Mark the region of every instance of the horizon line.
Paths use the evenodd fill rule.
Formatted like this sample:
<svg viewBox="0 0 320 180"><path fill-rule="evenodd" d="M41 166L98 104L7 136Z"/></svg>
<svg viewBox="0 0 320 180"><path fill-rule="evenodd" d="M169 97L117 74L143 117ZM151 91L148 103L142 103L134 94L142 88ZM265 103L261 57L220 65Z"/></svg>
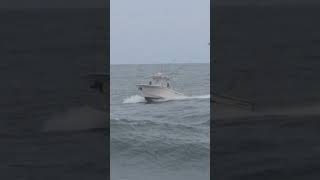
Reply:
<svg viewBox="0 0 320 180"><path fill-rule="evenodd" d="M180 62L171 63L167 62L169 63L130 63L132 64L128 63L117 63L119 64L115 63L110 63L110 65L156 65L171 64L210 64L210 62L188 62L178 63Z"/></svg>

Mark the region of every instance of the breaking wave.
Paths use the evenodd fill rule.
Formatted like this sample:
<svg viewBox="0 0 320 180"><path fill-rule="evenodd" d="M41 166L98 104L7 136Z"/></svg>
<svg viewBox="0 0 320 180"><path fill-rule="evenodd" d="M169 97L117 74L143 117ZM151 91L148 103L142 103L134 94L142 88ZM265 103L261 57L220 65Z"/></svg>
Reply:
<svg viewBox="0 0 320 180"><path fill-rule="evenodd" d="M131 96L125 99L124 99L123 103L126 104L137 103L146 102L144 98L143 97L138 95L133 95L135 96Z"/></svg>
<svg viewBox="0 0 320 180"><path fill-rule="evenodd" d="M178 95L173 98L167 99L155 100L154 103L147 104L142 94L138 93L136 87L133 82L139 81L163 67L161 66L153 65L143 66L145 65L116 67L112 73L111 80L113 84L111 96L110 133L110 160L112 165L110 168L111 179L122 179L139 180L143 179L160 180L164 179L173 180L180 180L209 179L210 155L210 112L209 71L208 64L196 66L193 64L187 68L183 67L183 74L178 75L179 83L183 87L182 91L188 93L183 96ZM142 67L137 71L133 70L138 67ZM131 72L131 74L124 74L123 72Z"/></svg>

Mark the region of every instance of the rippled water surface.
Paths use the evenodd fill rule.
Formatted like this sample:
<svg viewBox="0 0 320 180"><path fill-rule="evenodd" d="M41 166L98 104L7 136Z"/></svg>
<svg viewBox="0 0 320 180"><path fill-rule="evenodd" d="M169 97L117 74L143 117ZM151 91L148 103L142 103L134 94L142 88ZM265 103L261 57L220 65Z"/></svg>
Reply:
<svg viewBox="0 0 320 180"><path fill-rule="evenodd" d="M210 73L208 64L170 64L166 65L115 65L111 66L111 145L111 180L129 179L133 180L150 179L154 180L161 179L209 179L209 120L210 116L209 87L209 77ZM148 77L158 71L168 74L173 73L173 84L176 90L185 94L186 97L149 104L146 103L137 90L135 84L144 82L148 82Z"/></svg>

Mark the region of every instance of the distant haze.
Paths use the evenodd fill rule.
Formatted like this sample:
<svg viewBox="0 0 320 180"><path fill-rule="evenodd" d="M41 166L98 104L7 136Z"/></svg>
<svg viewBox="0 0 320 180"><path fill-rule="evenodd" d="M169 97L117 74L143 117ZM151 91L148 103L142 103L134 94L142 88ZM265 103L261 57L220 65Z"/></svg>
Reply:
<svg viewBox="0 0 320 180"><path fill-rule="evenodd" d="M208 44L210 40L210 0L134 0L111 0L110 17L110 28L111 64L149 64L172 63L205 63L209 62L210 53L210 49Z"/></svg>

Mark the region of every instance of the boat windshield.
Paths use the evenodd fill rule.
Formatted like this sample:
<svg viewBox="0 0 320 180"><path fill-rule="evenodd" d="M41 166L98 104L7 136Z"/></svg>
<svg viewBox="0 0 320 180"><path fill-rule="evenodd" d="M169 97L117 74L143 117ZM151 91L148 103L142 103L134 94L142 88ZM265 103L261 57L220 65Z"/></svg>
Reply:
<svg viewBox="0 0 320 180"><path fill-rule="evenodd" d="M169 81L169 77L165 76L160 73L156 73L156 74L152 76L152 83L150 84L155 85L159 85L163 87L170 87Z"/></svg>

